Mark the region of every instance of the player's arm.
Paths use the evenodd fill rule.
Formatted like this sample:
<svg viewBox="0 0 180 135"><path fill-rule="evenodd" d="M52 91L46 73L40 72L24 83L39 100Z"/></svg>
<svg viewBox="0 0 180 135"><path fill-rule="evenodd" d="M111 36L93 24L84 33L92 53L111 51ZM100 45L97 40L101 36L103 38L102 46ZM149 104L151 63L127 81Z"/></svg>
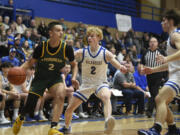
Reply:
<svg viewBox="0 0 180 135"><path fill-rule="evenodd" d="M163 64L159 66L153 68L149 67L142 67L141 69L141 73L144 74L150 74L158 72L167 71L168 69L168 63L164 63L166 64Z"/></svg>
<svg viewBox="0 0 180 135"><path fill-rule="evenodd" d="M177 52L171 55L165 57L161 55L158 55L157 60L158 61L163 63L167 63L173 61L180 60L180 34L178 33L173 33L171 36L171 44L175 45L175 47L179 50Z"/></svg>
<svg viewBox="0 0 180 135"><path fill-rule="evenodd" d="M126 72L126 70L127 70L125 66L121 65L115 58L115 57L110 51L106 50L106 51L105 55L106 53L105 57L106 61L111 63L115 68L120 70L122 72Z"/></svg>
<svg viewBox="0 0 180 135"><path fill-rule="evenodd" d="M77 80L76 79L77 74L78 70L77 61L76 63L75 56L72 46L68 46L67 44L66 51L66 56L68 59L72 68L72 82L73 86L77 89L79 88L79 84Z"/></svg>
<svg viewBox="0 0 180 135"><path fill-rule="evenodd" d="M41 44L37 46L34 50L32 57L27 61L23 64L20 66L26 70L29 68L31 68L37 61L42 55L43 50L42 52L43 49Z"/></svg>
<svg viewBox="0 0 180 135"><path fill-rule="evenodd" d="M172 37L171 40L172 38L171 43L175 45L178 50L177 52L173 54L166 57L166 62L177 61L175 60L180 60L180 34L178 33L173 33Z"/></svg>

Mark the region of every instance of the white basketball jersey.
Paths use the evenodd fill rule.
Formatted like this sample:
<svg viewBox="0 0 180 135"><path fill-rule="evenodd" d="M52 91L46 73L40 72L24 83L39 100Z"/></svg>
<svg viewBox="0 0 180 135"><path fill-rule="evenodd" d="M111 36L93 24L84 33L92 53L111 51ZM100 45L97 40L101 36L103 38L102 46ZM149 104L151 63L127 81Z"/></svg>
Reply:
<svg viewBox="0 0 180 135"><path fill-rule="evenodd" d="M8 79L1 73L3 72L0 72L0 76L2 77L2 89L6 89L10 87Z"/></svg>
<svg viewBox="0 0 180 135"><path fill-rule="evenodd" d="M169 72L170 76L171 74L178 71L180 74L180 60L176 60L178 61L173 61L168 63ZM170 55L171 55L177 52L179 50L177 49L176 49L175 45L173 45L171 44L171 40L169 36L167 43L167 54ZM176 32L180 33L180 30L176 29L176 30L173 31Z"/></svg>
<svg viewBox="0 0 180 135"><path fill-rule="evenodd" d="M87 85L87 84L92 85L100 85L105 82L107 82L107 70L108 66L106 61L105 58L106 49L104 47L100 46L99 49L96 54L92 55L89 45L87 48L83 48L83 52L82 65L82 84Z"/></svg>

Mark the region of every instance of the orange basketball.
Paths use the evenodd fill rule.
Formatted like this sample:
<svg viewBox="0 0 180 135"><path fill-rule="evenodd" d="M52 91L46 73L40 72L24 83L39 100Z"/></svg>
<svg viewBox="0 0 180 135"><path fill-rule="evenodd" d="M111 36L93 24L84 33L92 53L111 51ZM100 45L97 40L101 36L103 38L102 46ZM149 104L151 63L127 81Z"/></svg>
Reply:
<svg viewBox="0 0 180 135"><path fill-rule="evenodd" d="M25 70L19 67L12 67L14 68L10 68L8 72L8 77L7 77L10 83L14 84L15 85L21 85L23 82L24 84L24 82L26 78L26 74Z"/></svg>

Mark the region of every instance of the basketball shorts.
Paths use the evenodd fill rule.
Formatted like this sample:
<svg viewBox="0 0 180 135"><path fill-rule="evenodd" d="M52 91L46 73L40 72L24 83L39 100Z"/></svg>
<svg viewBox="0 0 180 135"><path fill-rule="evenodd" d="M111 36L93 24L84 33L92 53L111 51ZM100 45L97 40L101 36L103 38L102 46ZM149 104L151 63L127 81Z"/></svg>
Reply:
<svg viewBox="0 0 180 135"><path fill-rule="evenodd" d="M177 96L180 96L180 74L176 73L172 73L174 74L170 74L169 77L168 81L163 85L165 85L171 87L171 89L175 91Z"/></svg>
<svg viewBox="0 0 180 135"><path fill-rule="evenodd" d="M109 85L104 83L100 85L99 86L83 84L81 85L80 89L75 92L74 92L73 96L74 96L80 99L85 102L86 102L93 93L95 93L95 95L97 95L99 91L103 90L101 89L105 87L109 89Z"/></svg>
<svg viewBox="0 0 180 135"><path fill-rule="evenodd" d="M43 96L44 92L46 89L46 88L48 89L54 85L58 83L62 83L63 81L61 76L57 78L44 79L42 78L40 79L35 77L32 82L30 89L30 91L28 92L35 94L39 96Z"/></svg>

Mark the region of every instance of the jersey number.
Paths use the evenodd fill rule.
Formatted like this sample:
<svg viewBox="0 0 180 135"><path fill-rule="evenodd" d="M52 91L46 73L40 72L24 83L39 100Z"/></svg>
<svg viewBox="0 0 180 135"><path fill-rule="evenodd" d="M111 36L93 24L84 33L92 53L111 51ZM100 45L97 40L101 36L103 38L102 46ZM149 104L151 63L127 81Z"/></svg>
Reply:
<svg viewBox="0 0 180 135"><path fill-rule="evenodd" d="M94 74L92 75L96 74L95 69L96 71L96 67L94 66L92 66L91 69L91 74Z"/></svg>
<svg viewBox="0 0 180 135"><path fill-rule="evenodd" d="M54 70L54 64L49 64L49 68L47 69L51 70Z"/></svg>

